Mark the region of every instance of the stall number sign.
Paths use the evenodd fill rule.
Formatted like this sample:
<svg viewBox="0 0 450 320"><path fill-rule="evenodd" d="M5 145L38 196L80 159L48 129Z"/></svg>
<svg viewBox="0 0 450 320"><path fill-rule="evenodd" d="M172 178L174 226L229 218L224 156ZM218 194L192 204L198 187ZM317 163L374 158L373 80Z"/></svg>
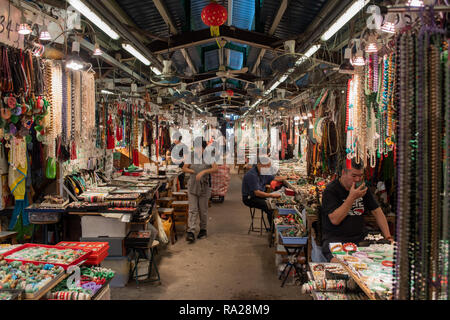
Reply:
<svg viewBox="0 0 450 320"><path fill-rule="evenodd" d="M19 28L21 19L21 13L19 9L14 6L7 0L0 0L0 42L11 46L16 47L23 49L24 45L23 46L24 39L23 35L18 33Z"/></svg>

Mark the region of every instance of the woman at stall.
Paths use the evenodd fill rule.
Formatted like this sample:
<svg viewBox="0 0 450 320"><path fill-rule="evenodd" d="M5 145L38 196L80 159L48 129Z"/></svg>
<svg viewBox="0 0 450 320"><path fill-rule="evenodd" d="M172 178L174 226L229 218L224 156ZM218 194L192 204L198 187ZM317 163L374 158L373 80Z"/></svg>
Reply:
<svg viewBox="0 0 450 320"><path fill-rule="evenodd" d="M183 172L191 174L189 179L188 186L189 213L186 240L192 244L195 240L195 236L194 234L199 216L200 218L200 230L197 239L200 239L207 236L207 224L208 202L211 193L210 184L210 174L218 171L217 163L204 158L205 150L207 144L203 137L197 137L194 141L194 151L191 155L191 159L190 163L185 163L183 167Z"/></svg>

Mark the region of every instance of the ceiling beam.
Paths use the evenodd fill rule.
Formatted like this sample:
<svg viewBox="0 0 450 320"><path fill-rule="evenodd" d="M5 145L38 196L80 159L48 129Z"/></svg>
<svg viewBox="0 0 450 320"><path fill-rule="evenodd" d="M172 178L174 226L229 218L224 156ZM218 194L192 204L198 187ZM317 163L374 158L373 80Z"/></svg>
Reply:
<svg viewBox="0 0 450 320"><path fill-rule="evenodd" d="M161 0L153 0L153 2L155 5L159 13L163 19L169 27L170 33L174 34L178 34L177 28L175 26L165 6Z"/></svg>
<svg viewBox="0 0 450 320"><path fill-rule="evenodd" d="M155 5L159 13L165 22L169 27L170 32L175 35L177 35L178 31L173 22L165 6L161 0L152 0ZM198 72L187 51L186 48L181 48L181 52L184 58L191 70L192 70L193 74L197 74ZM167 47L167 42L166 45Z"/></svg>
<svg viewBox="0 0 450 320"><path fill-rule="evenodd" d="M197 96L202 96L212 94L214 93L223 91L223 88L221 87L215 87L217 88L212 88L206 89L197 93ZM247 91L242 89L236 88L227 88L226 86L225 90L229 89L233 90L235 94L240 94L238 95L246 96L247 95Z"/></svg>
<svg viewBox="0 0 450 320"><path fill-rule="evenodd" d="M102 16L113 26L114 26L116 30L124 40L129 42L138 50L151 61L152 65L159 68L161 71L163 67L162 64L144 44L128 29L123 25L117 16L109 11L104 5L104 1L94 0L89 0L88 3Z"/></svg>
<svg viewBox="0 0 450 320"><path fill-rule="evenodd" d="M254 47L263 48L267 50L282 52L285 50L281 49L275 48L272 45L273 42L280 40L279 38L251 31L224 25L220 27L220 37L211 37L210 31L209 29L205 29L178 34L170 37L169 42L170 46L168 49L168 45L166 42L158 41L153 42L146 47L155 54L160 54L181 49L190 47L222 40L226 40L249 45Z"/></svg>
<svg viewBox="0 0 450 320"><path fill-rule="evenodd" d="M106 8L113 14L117 17L120 22L128 27L133 27L131 28L130 28L136 38L140 40L143 44L149 43L148 39L144 38L141 33L137 32L135 28L139 28L138 27L134 22L122 9L117 3L115 0L103 0L103 3Z"/></svg>
<svg viewBox="0 0 450 320"><path fill-rule="evenodd" d="M270 28L268 33L269 35L273 35L281 20L283 16L288 4L288 0L283 0L278 10L271 27ZM265 49L261 49L255 62L251 70L252 73L256 73L255 72L264 56L266 51ZM247 82L246 86L247 88L248 84Z"/></svg>
<svg viewBox="0 0 450 320"><path fill-rule="evenodd" d="M135 79L139 81L144 84L150 84L150 81L149 81L138 74L117 60L106 53L104 52L103 54L98 57L113 66L119 68ZM94 44L93 44L86 40L80 37L79 40L81 46L86 49L90 52L93 52L95 48Z"/></svg>

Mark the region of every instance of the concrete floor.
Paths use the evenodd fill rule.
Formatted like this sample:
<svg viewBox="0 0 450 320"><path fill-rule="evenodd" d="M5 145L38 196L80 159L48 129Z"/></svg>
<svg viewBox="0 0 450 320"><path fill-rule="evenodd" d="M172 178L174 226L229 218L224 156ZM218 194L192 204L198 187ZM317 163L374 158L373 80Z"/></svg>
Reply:
<svg viewBox="0 0 450 320"><path fill-rule="evenodd" d="M268 238L266 232L261 236L255 233L247 235L250 220L248 208L242 204L241 197L242 175L232 174L229 190L224 202L220 204L213 203L209 209L208 228L208 238L197 240L192 245L186 242L184 235L179 235L176 243L159 249L157 259L159 269L161 277L161 285L149 283L140 283L137 288L135 281L130 281L125 288L111 288L111 299L153 300L160 299L166 300L179 299L206 300L217 299L234 300L283 299L311 299L309 295L302 295L299 286L291 285L286 285L282 288L276 274L274 248L268 248Z"/></svg>

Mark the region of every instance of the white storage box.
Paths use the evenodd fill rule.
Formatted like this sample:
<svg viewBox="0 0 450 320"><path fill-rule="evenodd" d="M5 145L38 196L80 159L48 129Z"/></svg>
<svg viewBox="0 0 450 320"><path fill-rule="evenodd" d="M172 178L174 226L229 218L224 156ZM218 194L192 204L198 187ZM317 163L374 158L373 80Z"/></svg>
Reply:
<svg viewBox="0 0 450 320"><path fill-rule="evenodd" d="M108 218L100 216L82 216L81 219L82 234L82 238L91 237L126 237L129 228L126 222L122 222L118 219L114 218Z"/></svg>

